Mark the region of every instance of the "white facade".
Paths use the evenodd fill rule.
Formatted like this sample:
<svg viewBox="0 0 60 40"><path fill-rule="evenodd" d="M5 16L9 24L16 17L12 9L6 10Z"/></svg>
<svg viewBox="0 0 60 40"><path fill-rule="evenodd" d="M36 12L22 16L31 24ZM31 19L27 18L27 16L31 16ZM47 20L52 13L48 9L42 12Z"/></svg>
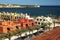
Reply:
<svg viewBox="0 0 60 40"><path fill-rule="evenodd" d="M30 14L29 16L26 12L25 17L26 18L30 20L33 20L35 18L31 17L30 18Z"/></svg>
<svg viewBox="0 0 60 40"><path fill-rule="evenodd" d="M45 17L45 21L48 22L52 23L53 21L54 20L50 17Z"/></svg>
<svg viewBox="0 0 60 40"><path fill-rule="evenodd" d="M48 23L48 22L52 23L53 21L51 17L50 17L38 16L40 17L36 17L35 21L37 25L41 25L43 23Z"/></svg>

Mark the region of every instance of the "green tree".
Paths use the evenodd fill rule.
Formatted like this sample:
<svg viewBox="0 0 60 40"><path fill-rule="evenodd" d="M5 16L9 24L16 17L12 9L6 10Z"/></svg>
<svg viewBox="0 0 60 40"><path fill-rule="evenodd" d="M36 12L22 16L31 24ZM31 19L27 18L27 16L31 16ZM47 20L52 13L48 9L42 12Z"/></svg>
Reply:
<svg viewBox="0 0 60 40"><path fill-rule="evenodd" d="M11 36L13 36L13 32L8 32L6 36L9 40L11 40Z"/></svg>
<svg viewBox="0 0 60 40"><path fill-rule="evenodd" d="M4 36L3 34L0 34L0 40L3 40Z"/></svg>
<svg viewBox="0 0 60 40"><path fill-rule="evenodd" d="M42 23L41 27L42 27L44 30L46 25L47 27L47 23Z"/></svg>
<svg viewBox="0 0 60 40"><path fill-rule="evenodd" d="M29 32L29 35L31 31L33 35L33 30L35 30L35 27L33 26L28 28ZM29 37L30 38L32 35L29 36Z"/></svg>
<svg viewBox="0 0 60 40"><path fill-rule="evenodd" d="M16 34L20 35L20 39L22 40L21 35L21 34L25 32L25 35L28 30L29 29L27 29L22 28L19 30L14 31L16 32Z"/></svg>
<svg viewBox="0 0 60 40"><path fill-rule="evenodd" d="M32 31L32 34L34 29L35 31L35 27L31 27L30 26L29 31Z"/></svg>
<svg viewBox="0 0 60 40"><path fill-rule="evenodd" d="M22 32L21 28L20 30L16 30L17 34L20 35L20 39L22 40L21 36Z"/></svg>
<svg viewBox="0 0 60 40"><path fill-rule="evenodd" d="M55 20L56 16L57 15L54 15L50 13L50 14L45 15L48 17L54 18Z"/></svg>
<svg viewBox="0 0 60 40"><path fill-rule="evenodd" d="M37 31L37 33L40 28L40 26L36 26L35 28Z"/></svg>
<svg viewBox="0 0 60 40"><path fill-rule="evenodd" d="M49 28L49 32L50 30L51 26L50 28L51 24L52 23L48 22Z"/></svg>
<svg viewBox="0 0 60 40"><path fill-rule="evenodd" d="M54 28L55 26L55 22L57 21L53 20Z"/></svg>

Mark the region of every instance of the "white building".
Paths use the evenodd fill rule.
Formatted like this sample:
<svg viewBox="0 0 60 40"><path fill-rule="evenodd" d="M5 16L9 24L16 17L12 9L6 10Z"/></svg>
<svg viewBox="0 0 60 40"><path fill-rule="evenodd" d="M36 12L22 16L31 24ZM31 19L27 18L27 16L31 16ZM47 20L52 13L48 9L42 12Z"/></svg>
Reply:
<svg viewBox="0 0 60 40"><path fill-rule="evenodd" d="M29 16L31 15L27 15L27 12L25 16L25 17L30 20L32 20L35 18L31 17Z"/></svg>
<svg viewBox="0 0 60 40"><path fill-rule="evenodd" d="M36 17L35 21L37 25L41 25L43 23L48 23L48 22L52 23L53 21L51 17L49 17L40 16Z"/></svg>

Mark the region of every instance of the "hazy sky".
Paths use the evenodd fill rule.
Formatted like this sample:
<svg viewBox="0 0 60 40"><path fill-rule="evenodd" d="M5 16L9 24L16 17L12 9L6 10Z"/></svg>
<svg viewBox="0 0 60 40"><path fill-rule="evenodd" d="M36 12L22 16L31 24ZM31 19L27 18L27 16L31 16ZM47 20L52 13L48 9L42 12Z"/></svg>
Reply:
<svg viewBox="0 0 60 40"><path fill-rule="evenodd" d="M60 0L0 0L0 4L16 4L27 5L32 5L36 4L41 5L60 5Z"/></svg>

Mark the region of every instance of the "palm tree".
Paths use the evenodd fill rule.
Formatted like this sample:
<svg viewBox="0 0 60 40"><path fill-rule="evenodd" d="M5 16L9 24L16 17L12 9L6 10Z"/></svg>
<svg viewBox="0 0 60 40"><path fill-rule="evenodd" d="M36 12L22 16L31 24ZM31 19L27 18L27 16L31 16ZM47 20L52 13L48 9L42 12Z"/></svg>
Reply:
<svg viewBox="0 0 60 40"><path fill-rule="evenodd" d="M51 23L49 21L48 23L49 27L49 31L50 31L50 27Z"/></svg>
<svg viewBox="0 0 60 40"><path fill-rule="evenodd" d="M40 30L40 26L36 26L35 28L37 31L37 35L38 33L39 28Z"/></svg>
<svg viewBox="0 0 60 40"><path fill-rule="evenodd" d="M16 34L20 35L20 39L22 40L21 36L22 32L21 28L20 30L16 30Z"/></svg>
<svg viewBox="0 0 60 40"><path fill-rule="evenodd" d="M34 31L35 29L34 25L33 27L29 27L28 29L29 31L29 35L30 33L31 30L33 35L33 29ZM31 37L32 35L28 36Z"/></svg>
<svg viewBox="0 0 60 40"><path fill-rule="evenodd" d="M16 30L16 32L19 36L20 34L20 39L22 40L21 35L24 31L26 35L26 31L28 31L28 29L21 28L20 30Z"/></svg>
<svg viewBox="0 0 60 40"><path fill-rule="evenodd" d="M27 36L27 33L26 33L28 30L28 28L24 29L25 28L22 28L22 32L26 34Z"/></svg>
<svg viewBox="0 0 60 40"><path fill-rule="evenodd" d="M11 33L8 33L9 38L8 36L9 40L11 40Z"/></svg>
<svg viewBox="0 0 60 40"><path fill-rule="evenodd" d="M53 20L54 28L55 26L55 20Z"/></svg>
<svg viewBox="0 0 60 40"><path fill-rule="evenodd" d="M3 34L0 34L0 40L3 40L4 36Z"/></svg>
<svg viewBox="0 0 60 40"><path fill-rule="evenodd" d="M46 25L47 27L47 23L42 23L41 27L42 27L44 30Z"/></svg>
<svg viewBox="0 0 60 40"><path fill-rule="evenodd" d="M6 38L7 36L9 40L11 40L11 36L13 36L13 32L8 32L6 36Z"/></svg>

